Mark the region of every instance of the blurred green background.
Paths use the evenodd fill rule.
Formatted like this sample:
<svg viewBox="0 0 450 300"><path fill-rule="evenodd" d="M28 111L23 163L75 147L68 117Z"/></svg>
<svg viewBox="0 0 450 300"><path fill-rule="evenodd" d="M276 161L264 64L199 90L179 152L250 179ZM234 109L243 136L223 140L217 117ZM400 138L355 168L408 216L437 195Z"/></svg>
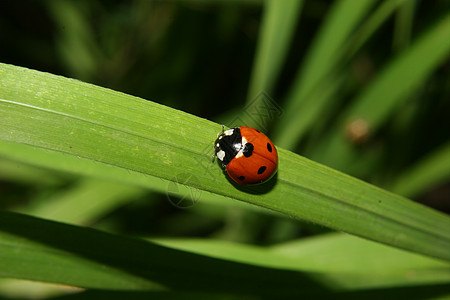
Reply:
<svg viewBox="0 0 450 300"><path fill-rule="evenodd" d="M0 6L0 61L77 79L140 97L230 126L241 119L245 124L262 127L277 145L447 213L450 209L450 67L448 48L449 40L432 32L449 31L450 2L442 0L420 1L354 1L353 7L346 1L261 1L253 0L212 1L192 0L153 1L1 1ZM278 216L231 205L225 209L202 202L185 209L174 206L165 195L128 186L111 187L111 183L37 168L0 157L0 209L13 210L131 235L205 237L263 245L268 245L323 233L328 229ZM261 94L280 110L276 115L260 115L247 106L261 99ZM85 208L100 198L104 206ZM58 203L72 203L64 208Z"/></svg>

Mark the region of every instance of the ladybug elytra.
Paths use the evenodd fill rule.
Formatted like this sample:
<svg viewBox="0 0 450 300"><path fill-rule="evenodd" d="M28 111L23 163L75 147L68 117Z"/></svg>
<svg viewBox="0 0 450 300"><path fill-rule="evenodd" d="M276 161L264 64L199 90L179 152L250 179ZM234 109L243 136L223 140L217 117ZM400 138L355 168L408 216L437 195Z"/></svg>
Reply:
<svg viewBox="0 0 450 300"><path fill-rule="evenodd" d="M215 156L222 162L222 166L233 180L239 184L244 185L252 185L262 183L270 179L277 172L278 158L277 151L271 140L265 135L258 130L251 127L242 126L222 131L218 136L215 142Z"/></svg>

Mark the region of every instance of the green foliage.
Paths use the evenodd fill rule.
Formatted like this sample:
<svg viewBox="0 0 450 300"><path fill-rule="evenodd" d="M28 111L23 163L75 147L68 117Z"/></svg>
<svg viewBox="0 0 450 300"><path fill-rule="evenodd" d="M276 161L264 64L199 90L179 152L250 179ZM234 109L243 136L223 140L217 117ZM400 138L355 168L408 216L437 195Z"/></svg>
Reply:
<svg viewBox="0 0 450 300"><path fill-rule="evenodd" d="M0 278L0 297L53 299L82 298L234 299L239 296L254 299L288 296L364 298L435 298L449 296L450 217L404 197L427 203L429 194L436 195L445 212L445 185L450 178L449 115L450 85L448 71L450 24L450 7L443 1L432 5L426 1L295 1L215 1L187 0L183 1L140 1L106 4L99 1L44 1L30 4L28 11L10 3L0 12L0 34L3 38L0 60ZM222 122L228 125L252 125L266 131L278 147L280 161L277 176L266 184L254 187L236 186L212 160L213 144ZM54 284L86 288L72 294ZM30 285L29 280L53 285ZM352 234L326 233L331 229Z"/></svg>

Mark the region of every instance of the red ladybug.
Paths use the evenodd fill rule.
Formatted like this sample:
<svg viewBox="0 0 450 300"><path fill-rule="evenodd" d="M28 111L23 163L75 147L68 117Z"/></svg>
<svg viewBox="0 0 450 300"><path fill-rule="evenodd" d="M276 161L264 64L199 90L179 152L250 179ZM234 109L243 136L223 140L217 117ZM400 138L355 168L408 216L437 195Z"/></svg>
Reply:
<svg viewBox="0 0 450 300"><path fill-rule="evenodd" d="M250 185L262 183L270 179L277 172L278 158L277 151L271 140L265 135L258 130L250 127L242 126L224 131L223 128L215 142L215 154L222 163L222 167L225 168L229 176L237 183L243 185Z"/></svg>

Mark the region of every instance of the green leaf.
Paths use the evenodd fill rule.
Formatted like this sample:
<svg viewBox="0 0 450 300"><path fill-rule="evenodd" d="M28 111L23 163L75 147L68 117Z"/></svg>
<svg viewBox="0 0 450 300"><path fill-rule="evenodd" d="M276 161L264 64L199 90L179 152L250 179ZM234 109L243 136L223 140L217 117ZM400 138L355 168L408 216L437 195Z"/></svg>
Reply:
<svg viewBox="0 0 450 300"><path fill-rule="evenodd" d="M177 291L191 291L223 293L229 292L231 286L234 293L251 293L257 295L295 295L307 290L315 289L318 285L300 273L287 270L279 270L212 258L169 248L137 239L122 237L89 229L47 221L7 212L0 212L0 276L5 277L44 281L88 288L118 290L162 290L173 289Z"/></svg>
<svg viewBox="0 0 450 300"><path fill-rule="evenodd" d="M156 238L149 241L123 237L103 232L7 212L0 212L0 276L56 283L88 288L129 291L165 291L215 293L248 293L273 296L311 294L319 294L334 291L369 290L374 288L407 286L414 284L433 287L450 282L449 264L433 259L403 251L343 234L334 234L282 244L274 247L261 247L220 241L191 239L166 239Z"/></svg>
<svg viewBox="0 0 450 300"><path fill-rule="evenodd" d="M301 157L279 147L279 170L276 176L266 184L252 187L239 186L227 178L217 164L211 163L212 146L221 126L208 121L155 103L74 80L17 67L0 64L0 139L12 143L0 143L1 147L18 143L53 151L46 153L47 164L52 164L50 153L63 152L55 157L55 162L62 162L62 169L65 161L84 163L83 157L100 165L96 170L104 173L108 170L123 175L123 181L127 182L141 172L140 181L157 190L177 194L177 190L194 193L201 191L201 198L217 195L246 202L276 211L295 218L313 222L397 247L440 258L450 260L450 231L450 218L443 214Z"/></svg>
<svg viewBox="0 0 450 300"><path fill-rule="evenodd" d="M336 289L366 289L419 284L433 284L450 282L450 264L437 260L393 248L342 233L332 233L269 247L261 247L213 240L156 238L151 239L154 243L185 251L248 264L311 273L316 281ZM412 272L416 276L409 276Z"/></svg>

